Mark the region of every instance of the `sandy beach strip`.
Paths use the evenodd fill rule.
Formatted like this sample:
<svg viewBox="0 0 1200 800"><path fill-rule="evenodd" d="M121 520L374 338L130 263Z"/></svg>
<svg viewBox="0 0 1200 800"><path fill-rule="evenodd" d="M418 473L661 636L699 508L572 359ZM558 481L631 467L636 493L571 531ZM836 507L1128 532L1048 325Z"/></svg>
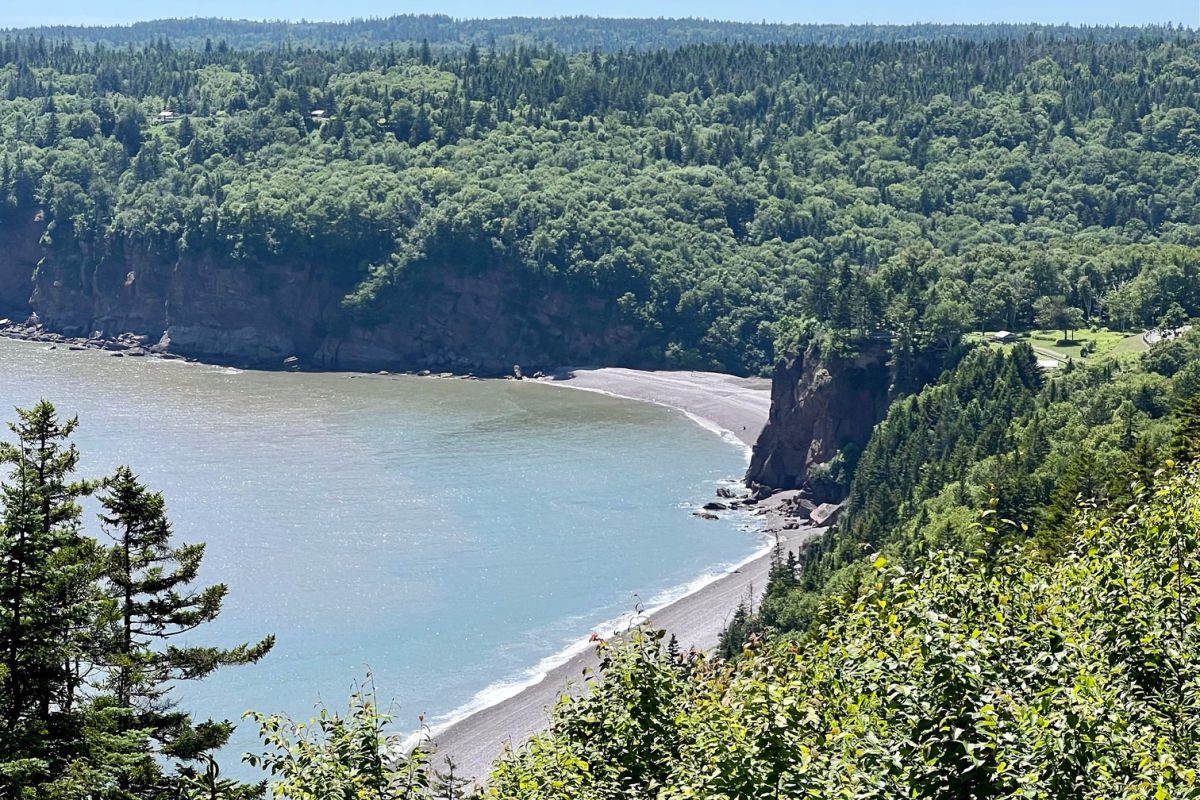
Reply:
<svg viewBox="0 0 1200 800"><path fill-rule="evenodd" d="M564 370L545 382L669 406L685 412L701 423L728 431L746 446L751 446L765 424L770 406L770 381L699 372L646 372L624 369L607 368ZM593 647L587 647L550 671L540 681L441 730L435 730L433 738L438 748L433 763L444 770L447 756L453 761L456 774L478 780L486 778L490 765L506 744L516 746L547 726L547 711L572 684L578 689L586 679L585 670L595 670L598 661ZM740 603L757 604L767 583L771 560L770 551L757 554L732 572L716 578L690 594L649 613L647 623L675 635L681 648L710 649L718 643L719 635ZM764 530L774 533L785 551L822 532L822 528L786 528L773 513L775 497L761 503L758 513L764 516Z"/></svg>
<svg viewBox="0 0 1200 800"><path fill-rule="evenodd" d="M725 374L694 371L645 371L620 368L572 368L560 370L539 382L598 392L666 406L682 411L701 422L730 433L747 447L752 447L766 423L771 405L771 381L766 378L744 378Z"/></svg>

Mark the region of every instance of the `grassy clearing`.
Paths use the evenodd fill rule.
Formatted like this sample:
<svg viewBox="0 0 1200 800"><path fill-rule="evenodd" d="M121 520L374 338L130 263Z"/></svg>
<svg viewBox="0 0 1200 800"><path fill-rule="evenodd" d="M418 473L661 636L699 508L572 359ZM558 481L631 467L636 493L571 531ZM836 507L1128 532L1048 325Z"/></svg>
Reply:
<svg viewBox="0 0 1200 800"><path fill-rule="evenodd" d="M1105 328L1087 329L1075 332L1073 340L1068 341L1063 339L1061 330L1037 330L1017 334L1018 340L1029 343L1042 358L1064 361L1069 358L1075 360L1086 359L1117 358L1144 352L1147 348L1140 332L1135 333L1121 332ZM967 338L971 341L984 343L990 347L1004 347L1005 345L991 341L990 334L972 333ZM1085 357L1082 352L1085 345L1089 347L1090 354Z"/></svg>

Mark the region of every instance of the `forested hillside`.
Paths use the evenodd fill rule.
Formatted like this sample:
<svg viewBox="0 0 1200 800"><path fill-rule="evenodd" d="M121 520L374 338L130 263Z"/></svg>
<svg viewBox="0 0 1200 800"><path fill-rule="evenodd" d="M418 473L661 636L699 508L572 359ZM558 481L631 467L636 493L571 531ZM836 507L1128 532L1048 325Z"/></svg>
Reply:
<svg viewBox="0 0 1200 800"><path fill-rule="evenodd" d="M803 631L817 620L817 609L832 596L856 597L870 577L873 553L907 564L917 563L931 549L978 553L986 561L1008 542L1021 542L1036 560L1055 561L1078 546L1073 511L1081 497L1105 512L1117 512L1135 501L1134 481L1148 486L1157 470L1169 459L1185 463L1200 457L1200 334L1161 343L1138 359L1113 359L1043 374L1027 344L1007 349L976 349L938 382L894 404L857 461L844 515L833 530L778 565L757 619L741 616L726 636L725 654L734 655L750 633L764 629ZM994 531L971 525L985 508Z"/></svg>
<svg viewBox="0 0 1200 800"><path fill-rule="evenodd" d="M733 663L675 654L649 634L608 651L604 681L587 699L561 702L550 731L495 768L488 796L545 800L627 797L689 798L836 797L897 798L1182 798L1195 796L1197 779L1200 586L1200 474L1169 467L1153 484L1136 490L1131 508L1110 515L1086 509L1068 521L1075 540L1061 559L1040 560L1021 548L1005 546L990 557L935 548L921 563L900 566L881 554L868 561L858 595L825 603L817 613L820 625L794 641L755 642ZM996 519L988 516L959 530L985 539L995 534ZM383 790L371 797L407 797Z"/></svg>
<svg viewBox="0 0 1200 800"><path fill-rule="evenodd" d="M1101 26L1083 27L1023 24L963 25L825 25L735 22L692 18L622 19L575 16L554 18L520 17L489 19L456 19L446 15L407 14L383 18L358 19L342 22L230 20L211 18L165 19L115 26L54 26L0 30L0 34L44 37L51 40L69 39L90 44L100 43L115 47L144 46L163 39L184 47L203 47L209 39L241 48L273 47L286 45L315 47L429 43L432 48L465 49L473 44L479 47L552 46L569 51L673 48L690 44L742 42L746 43L845 44L876 42L927 41L952 38L974 41L1029 37L1050 38L1086 36L1100 41L1134 38L1142 32L1154 35L1173 32L1174 26L1138 28Z"/></svg>
<svg viewBox="0 0 1200 800"><path fill-rule="evenodd" d="M1200 48L1191 32L1146 30L1134 36L1097 34L816 45L698 45L648 52L576 53L533 47L435 52L431 46L238 49L218 40L189 50L166 43L128 50L16 36L0 45L0 227L0 306L25 305L26 277L40 259L32 306L49 327L76 332L170 334L184 353L275 364L289 354L315 366L428 365L510 367L513 362L698 366L752 374L768 368L811 318L851 337L884 330L917 347L942 347L965 330L1107 324L1122 329L1200 312L1198 182Z"/></svg>
<svg viewBox="0 0 1200 800"><path fill-rule="evenodd" d="M479 371L579 363L698 367L758 374L805 343L849 366L870 353L875 381L860 394L879 405L849 449L818 465L848 498L840 522L801 553L779 553L761 609L742 609L713 657L681 653L651 632L604 644L603 680L587 699L563 700L548 731L495 766L487 796L508 798L1015 797L1195 797L1200 746L1200 333L1174 334L1200 312L1200 45L1190 30L799 28L670 21L593 26L593 20L454 22L435 16L335 26L177 22L79 33L78 41L13 34L0 44L0 312L98 340L127 332L190 355L260 364L340 368L427 367ZM105 480L80 479L71 421L45 403L19 414L0 461L0 795L62 798L250 798L264 789L221 779L210 753L228 737L229 723L199 723L169 706L168 685L265 656L272 640L225 649L167 644L174 635L217 617L225 588L195 588L203 547L174 543L162 500L123 468ZM379 710L359 696L349 718L326 715L310 726L258 715L278 796L412 798L461 794L425 760L389 748ZM1029 343L984 342L974 331L1139 332L1158 325L1167 339L1140 356L1074 357L1048 372ZM94 494L103 510L93 529L79 504ZM832 382L828 361L812 360L806 376Z"/></svg>

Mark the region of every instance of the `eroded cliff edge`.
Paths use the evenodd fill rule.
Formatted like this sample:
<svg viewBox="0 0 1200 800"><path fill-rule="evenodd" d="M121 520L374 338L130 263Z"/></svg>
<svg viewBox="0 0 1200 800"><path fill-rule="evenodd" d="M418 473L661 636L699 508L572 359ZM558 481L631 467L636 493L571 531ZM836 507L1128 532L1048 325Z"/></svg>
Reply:
<svg viewBox="0 0 1200 800"><path fill-rule="evenodd" d="M779 490L806 489L817 502L836 502L841 499L838 469L852 470L857 453L866 445L876 424L884 418L890 402L889 342L874 340L862 343L852 356L828 352L828 348L815 339L801 352L778 363L773 373L771 410L767 424L756 443L746 478L748 484Z"/></svg>
<svg viewBox="0 0 1200 800"><path fill-rule="evenodd" d="M42 245L45 226L39 213L31 212L0 225L0 316L22 321L33 312L47 329L67 336L109 338L128 333L180 355L208 361L277 369L293 356L302 367L333 370L428 369L487 374L509 373L515 363L530 369L554 367L569 363L662 366L648 356L657 344L623 318L613 303L576 285L496 264L472 267L444 262L423 264L389 287L384 303L387 312L367 319L344 308L343 300L361 276L317 262L246 263L187 253L169 259L136 241L106 243L102 258Z"/></svg>
<svg viewBox="0 0 1200 800"><path fill-rule="evenodd" d="M0 317L22 320L31 313L30 301L33 291L33 274L42 256L40 241L45 229L44 219L40 213L29 213L13 219L0 221Z"/></svg>

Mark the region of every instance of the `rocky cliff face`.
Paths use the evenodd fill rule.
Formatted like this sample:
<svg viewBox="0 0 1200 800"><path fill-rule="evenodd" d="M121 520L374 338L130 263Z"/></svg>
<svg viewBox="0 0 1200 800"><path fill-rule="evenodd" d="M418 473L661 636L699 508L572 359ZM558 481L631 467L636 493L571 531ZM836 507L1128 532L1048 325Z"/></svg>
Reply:
<svg viewBox="0 0 1200 800"><path fill-rule="evenodd" d="M855 358L827 356L815 342L802 353L778 364L773 375L772 405L768 422L756 443L746 481L776 489L808 488L813 467L832 462L838 452L849 445L865 447L875 425L885 417L889 403L888 345L881 342L873 342L863 346ZM816 493L828 495L827 487ZM840 500L826 496L821 499Z"/></svg>
<svg viewBox="0 0 1200 800"><path fill-rule="evenodd" d="M30 212L0 222L0 318L10 318L23 321L31 312L30 301L33 290L32 276L42 255L39 243L45 227L41 214Z"/></svg>
<svg viewBox="0 0 1200 800"><path fill-rule="evenodd" d="M643 364L644 334L625 322L611 303L554 280L535 280L519 268L466 269L454 264L425 264L402 286L396 287L375 325L354 317L342 307L342 300L353 287L355 277L322 265L302 263L262 264L229 263L204 255L168 260L131 241L99 261L41 249L42 225L31 222L0 231L0 315L22 320L33 310L48 329L70 336L113 336L128 332L162 343L173 353L212 361L271 368L294 356L307 368L348 370L421 369L506 373L517 363L527 370L571 364Z"/></svg>

